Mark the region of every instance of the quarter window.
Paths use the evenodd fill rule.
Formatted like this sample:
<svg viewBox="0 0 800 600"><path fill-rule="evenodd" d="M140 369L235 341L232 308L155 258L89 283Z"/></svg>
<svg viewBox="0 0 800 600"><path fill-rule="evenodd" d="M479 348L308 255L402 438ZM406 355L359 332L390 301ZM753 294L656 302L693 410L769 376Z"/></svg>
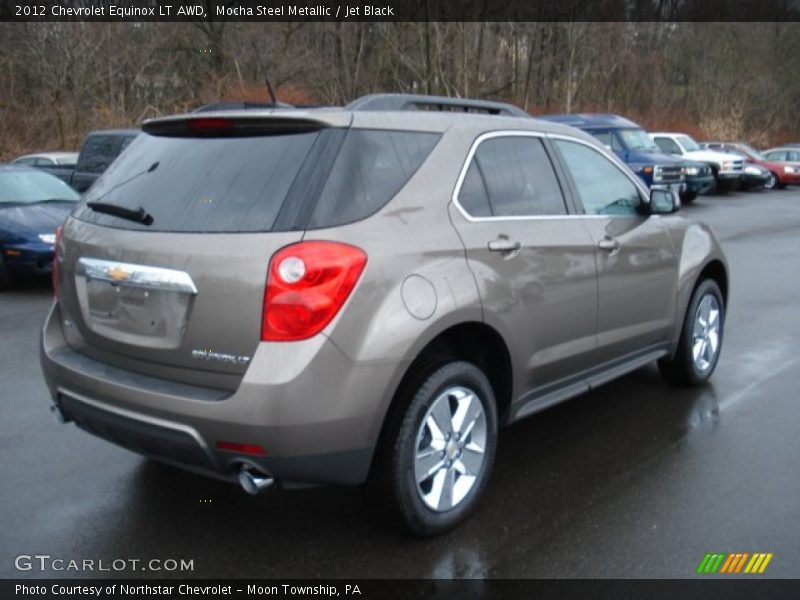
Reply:
<svg viewBox="0 0 800 600"><path fill-rule="evenodd" d="M550 160L540 139L526 136L509 136L488 139L480 143L466 174L459 195L459 204L472 216L518 216L561 215L567 212L562 192Z"/></svg>
<svg viewBox="0 0 800 600"><path fill-rule="evenodd" d="M577 191L586 213L592 215L635 215L642 201L637 188L629 178L615 165L598 151L582 144L557 139L555 142L563 157L567 168L571 175Z"/></svg>

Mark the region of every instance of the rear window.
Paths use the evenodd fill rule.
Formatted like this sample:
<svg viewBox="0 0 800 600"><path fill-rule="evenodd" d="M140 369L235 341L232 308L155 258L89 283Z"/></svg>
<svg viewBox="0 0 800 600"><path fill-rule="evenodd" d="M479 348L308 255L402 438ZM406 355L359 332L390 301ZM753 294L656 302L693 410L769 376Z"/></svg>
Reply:
<svg viewBox="0 0 800 600"><path fill-rule="evenodd" d="M254 232L271 230L290 187L319 133L308 132L255 137L201 138L164 137L140 134L126 151L90 189L85 196L87 202L104 202L135 210L142 207L154 218L150 226L95 212L83 205L75 215L80 219L118 228L181 232Z"/></svg>
<svg viewBox="0 0 800 600"><path fill-rule="evenodd" d="M248 137L166 137L141 134L86 194L86 201L107 203L134 210L142 208L154 218L150 226L95 212L82 204L75 215L80 219L117 228L180 232L263 232L276 230L331 227L363 219L381 208L406 184L434 147L440 136L436 134L403 131L322 129L317 131L290 132Z"/></svg>

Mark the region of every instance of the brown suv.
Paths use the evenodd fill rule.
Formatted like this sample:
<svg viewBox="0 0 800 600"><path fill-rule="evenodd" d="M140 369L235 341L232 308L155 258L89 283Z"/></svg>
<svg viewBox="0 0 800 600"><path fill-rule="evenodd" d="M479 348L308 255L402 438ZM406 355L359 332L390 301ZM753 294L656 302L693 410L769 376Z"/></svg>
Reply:
<svg viewBox="0 0 800 600"><path fill-rule="evenodd" d="M276 482L373 484L413 531L431 535L453 526L470 512L489 481L499 428L656 360L670 381L699 384L713 373L721 348L728 284L724 255L708 227L675 215L676 201L669 191L648 191L630 170L589 135L571 127L535 120L507 104L394 95L365 97L342 109L261 109L191 114L148 121L141 134L90 190L60 231L55 266L56 300L42 331L42 365L59 417L136 452L204 474L235 481L254 494Z"/></svg>

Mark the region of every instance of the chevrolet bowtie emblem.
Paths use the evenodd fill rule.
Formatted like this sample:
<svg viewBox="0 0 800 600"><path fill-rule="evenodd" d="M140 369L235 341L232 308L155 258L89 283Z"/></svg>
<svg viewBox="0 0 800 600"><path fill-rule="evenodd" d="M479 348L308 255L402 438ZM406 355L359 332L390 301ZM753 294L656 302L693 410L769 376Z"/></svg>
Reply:
<svg viewBox="0 0 800 600"><path fill-rule="evenodd" d="M119 266L115 266L112 268L106 268L106 275L113 281L117 283L129 280L132 276L131 272L125 270Z"/></svg>

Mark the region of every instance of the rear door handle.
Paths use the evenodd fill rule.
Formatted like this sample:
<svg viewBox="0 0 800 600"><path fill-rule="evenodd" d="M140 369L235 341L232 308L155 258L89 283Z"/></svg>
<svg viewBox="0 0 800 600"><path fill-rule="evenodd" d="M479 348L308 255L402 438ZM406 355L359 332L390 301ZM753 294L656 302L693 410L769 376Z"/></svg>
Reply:
<svg viewBox="0 0 800 600"><path fill-rule="evenodd" d="M617 251L620 247L620 243L616 238L606 237L599 241L597 245L600 249L608 251L610 253Z"/></svg>
<svg viewBox="0 0 800 600"><path fill-rule="evenodd" d="M519 251L523 245L520 242L511 240L506 238L500 238L488 242L488 249L493 252L509 253Z"/></svg>

